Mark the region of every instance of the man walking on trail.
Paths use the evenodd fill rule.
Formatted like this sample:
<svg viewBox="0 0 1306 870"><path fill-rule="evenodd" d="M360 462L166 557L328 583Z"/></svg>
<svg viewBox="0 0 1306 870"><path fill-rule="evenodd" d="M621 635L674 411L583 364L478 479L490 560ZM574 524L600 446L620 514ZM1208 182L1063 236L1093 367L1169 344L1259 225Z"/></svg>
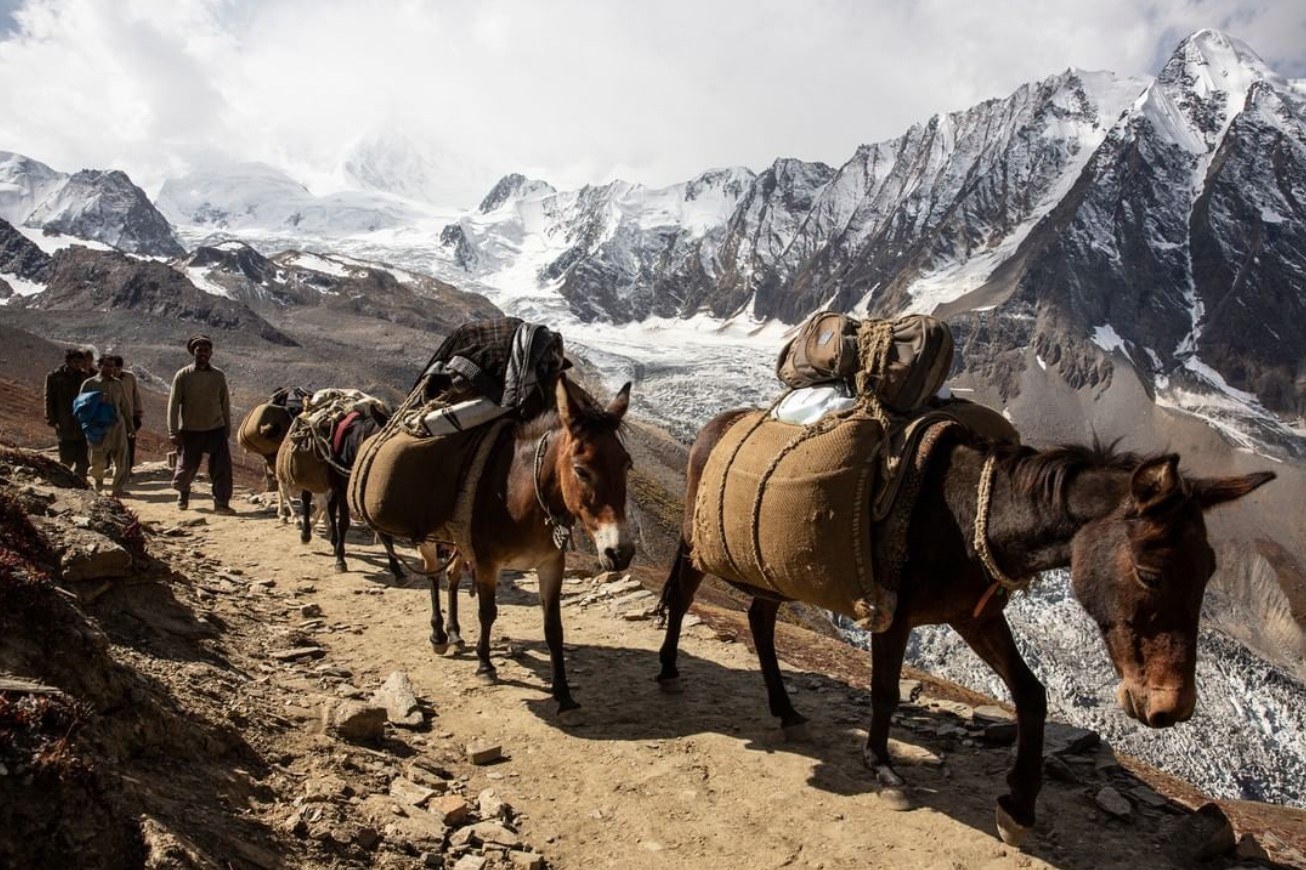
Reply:
<svg viewBox="0 0 1306 870"><path fill-rule="evenodd" d="M86 352L79 349L67 349L64 365L46 375L44 388L45 422L55 429L58 438L59 458L61 463L71 468L79 478L85 478L89 465L87 441L78 422L73 415L73 403L89 373Z"/></svg>
<svg viewBox="0 0 1306 870"><path fill-rule="evenodd" d="M179 449L172 484L178 492L177 506L184 511L189 505L190 488L204 453L209 455L208 471L212 486L215 512L230 515L235 513L230 504L233 488L232 460L228 440L231 426L230 399L225 375L211 365L213 342L207 335L197 334L188 339L187 348L195 362L177 372L172 383L168 405L168 422L169 440Z"/></svg>
<svg viewBox="0 0 1306 870"><path fill-rule="evenodd" d="M118 377L122 382L130 404L131 416L128 428L128 446L127 467L129 476L135 465L135 461L137 434L142 426L143 416L143 407L137 379L134 373L125 369L124 358L120 355L113 355L119 372Z"/></svg>
<svg viewBox="0 0 1306 870"><path fill-rule="evenodd" d="M91 423L90 428L84 427L90 447L90 474L94 482L96 492L101 492L109 463L113 466L110 495L120 498L126 496L127 461L127 433L130 422L131 408L124 386L117 376L117 365L113 356L100 356L98 373L83 382L80 395L98 392L101 409L107 406L113 408L113 413L104 412L103 416L91 413L84 422Z"/></svg>

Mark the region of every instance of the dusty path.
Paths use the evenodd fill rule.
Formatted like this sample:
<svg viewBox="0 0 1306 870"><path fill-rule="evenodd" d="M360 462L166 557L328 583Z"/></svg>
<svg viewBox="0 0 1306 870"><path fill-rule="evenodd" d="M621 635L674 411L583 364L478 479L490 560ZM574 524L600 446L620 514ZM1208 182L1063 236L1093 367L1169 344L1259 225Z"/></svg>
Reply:
<svg viewBox="0 0 1306 870"><path fill-rule="evenodd" d="M178 513L161 478L138 481L128 505L154 529L175 529L179 520L202 518L203 523L154 540L154 545L210 576L234 578L267 591L254 605L242 597L205 594L216 618L228 625L224 643L261 662L268 686L283 696L287 717L300 723L280 736L271 753L298 777L321 772L304 764L330 755L314 711L340 691L341 680L322 677L325 665L348 670L348 683L370 693L391 671L404 670L435 713L426 732L392 729L383 751L448 764L468 741L483 738L501 744L508 760L486 767L468 767L467 794L491 787L520 813L517 829L556 868L1021 867L1187 866L1174 850L1191 847L1191 816L1174 805L1149 806L1137 798L1128 821L1110 820L1092 799L1108 783L1126 792L1141 785L1104 748L1061 765L1075 782L1049 781L1040 801L1040 824L1025 853L1003 845L993 835L993 802L1001 792L1011 751L972 740L947 701L908 706L895 733L917 809L892 813L874 795L858 754L869 712L869 696L861 687L782 664L799 708L812 719L812 741L802 745L786 743L769 713L753 654L726 614L686 629L682 650L685 695L662 695L653 680L661 634L652 620L627 620L609 600L579 603L595 586L590 578L569 579L563 614L573 689L588 719L581 727L560 726L547 691L548 658L531 574L502 586L493 649L502 682L488 688L475 680L472 652L437 658L428 643L429 600L423 580L391 585L380 549L362 535L350 535L350 573L334 574L321 536L307 546L263 509L238 496L236 518L213 515L197 492L191 512ZM298 637L322 646L325 656L316 662L282 664L267 654ZM478 635L473 599L462 597L463 635L472 644ZM360 813L390 804L383 794L350 798ZM304 619L304 605L320 606L320 620ZM271 827L285 807L264 812Z"/></svg>

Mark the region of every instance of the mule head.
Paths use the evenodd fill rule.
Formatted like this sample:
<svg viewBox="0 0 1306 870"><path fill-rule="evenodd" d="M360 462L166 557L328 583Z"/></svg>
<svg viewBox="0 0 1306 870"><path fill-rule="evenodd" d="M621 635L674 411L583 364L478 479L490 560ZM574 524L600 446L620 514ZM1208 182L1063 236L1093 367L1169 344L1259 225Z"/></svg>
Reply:
<svg viewBox="0 0 1306 870"><path fill-rule="evenodd" d="M621 424L629 404L630 383L626 383L606 408L601 407L580 387L562 376L556 386L557 407L562 426L562 435L557 453L556 472L565 505L572 516L576 517L593 540L604 570L621 570L629 564L634 554L634 545L629 532L626 515L627 477L633 462L620 437Z"/></svg>
<svg viewBox="0 0 1306 870"><path fill-rule="evenodd" d="M1218 479L1185 479L1178 470L1179 456L1169 455L1143 462L1131 472L1127 493L1113 511L1081 528L1072 541L1071 578L1077 598L1098 624L1120 680L1116 698L1126 714L1153 728L1167 727L1192 717L1197 697L1195 677L1199 618L1206 586L1215 568L1215 554L1208 542L1203 512L1212 507L1244 496L1275 477L1270 472Z"/></svg>

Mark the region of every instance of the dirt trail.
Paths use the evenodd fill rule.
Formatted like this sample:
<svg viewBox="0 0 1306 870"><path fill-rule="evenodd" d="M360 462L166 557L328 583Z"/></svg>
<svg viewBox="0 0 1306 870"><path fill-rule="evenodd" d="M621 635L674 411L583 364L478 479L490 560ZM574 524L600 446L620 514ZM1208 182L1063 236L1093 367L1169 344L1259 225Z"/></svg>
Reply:
<svg viewBox="0 0 1306 870"><path fill-rule="evenodd" d="M191 512L178 512L160 475L136 483L127 504L154 529L176 529L179 520L203 521L151 541L168 558L191 563L190 577L228 575L267 590L257 603L219 592L203 594L231 656L259 660L268 686L284 697L285 716L299 723L259 748L294 777L319 777L329 755L315 711L340 692L340 680L321 676L324 665L345 668L349 683L369 694L392 671L403 670L435 713L426 732L391 728L379 756L391 755L396 766L425 759L449 766L455 758L467 769L466 793L492 788L519 813L519 835L557 868L1026 867L1192 866L1175 856L1192 847L1191 814L1174 804L1150 806L1136 797L1129 820L1113 820L1094 804L1094 795L1108 783L1127 793L1142 785L1103 748L1061 764L1073 782L1049 781L1039 802L1040 823L1025 853L1003 845L993 834L993 807L1010 761L1010 750L969 739L959 704L925 698L905 708L894 733L917 809L892 813L874 795L858 754L870 710L864 681L856 685L782 664L799 708L812 719L812 742L787 744L767 708L762 681L737 615L716 613L686 631L682 647L683 696L661 694L653 681L661 633L652 620L626 620L609 601L579 604L595 585L590 578L569 579L563 615L573 689L587 716L585 725L560 726L547 690L548 660L532 574L502 584L493 646L501 683L487 687L476 681L472 651L439 658L428 644L429 601L424 581L391 584L380 548L351 533L349 573L335 574L321 535L305 546L267 510L238 497L236 518L212 514L197 491ZM326 655L313 663L286 664L268 656L296 633L322 647ZM470 768L461 757L464 744L482 738L503 745L506 761ZM463 637L473 644L478 634L473 599L462 597ZM382 794L350 797L359 813L394 803ZM262 809L267 824L282 829L286 806ZM321 620L305 620L304 605L320 606Z"/></svg>

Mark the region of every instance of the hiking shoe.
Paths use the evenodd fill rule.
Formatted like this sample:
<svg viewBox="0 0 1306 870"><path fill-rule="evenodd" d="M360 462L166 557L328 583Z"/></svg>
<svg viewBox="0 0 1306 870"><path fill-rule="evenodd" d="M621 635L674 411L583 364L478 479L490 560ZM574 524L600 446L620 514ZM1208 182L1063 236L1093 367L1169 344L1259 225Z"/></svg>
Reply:
<svg viewBox="0 0 1306 870"><path fill-rule="evenodd" d="M236 512L229 504L223 503L215 503L213 511L214 513L227 516L232 516L236 514Z"/></svg>
<svg viewBox="0 0 1306 870"><path fill-rule="evenodd" d="M188 493L179 493L176 502L178 509L183 510L188 509Z"/></svg>

